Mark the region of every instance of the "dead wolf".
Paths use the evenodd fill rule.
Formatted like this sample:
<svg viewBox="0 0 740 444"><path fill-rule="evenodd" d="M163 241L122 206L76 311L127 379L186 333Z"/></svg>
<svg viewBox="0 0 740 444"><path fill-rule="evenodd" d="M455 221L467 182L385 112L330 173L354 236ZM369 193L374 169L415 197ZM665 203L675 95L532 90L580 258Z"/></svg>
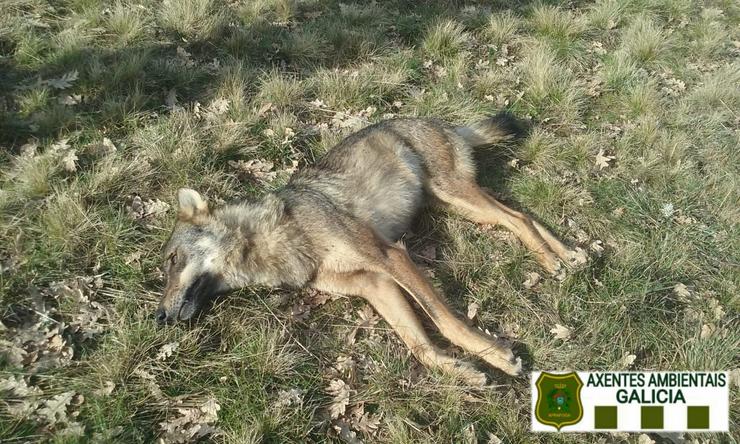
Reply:
<svg viewBox="0 0 740 444"><path fill-rule="evenodd" d="M382 316L423 364L460 375L472 384L485 384L485 375L470 365L446 354L430 341L405 294L412 298L448 340L510 375L521 374L521 361L506 344L470 327L457 316L410 259L404 247L397 242L426 202L442 206L478 224L500 225L512 231L531 251L546 270L556 274L563 263L571 263L578 256L533 219L502 204L477 185L472 149L515 136L521 127L509 114L500 114L470 126L453 126L436 119L402 118L379 122L347 137L313 165L296 172L285 187L254 202L244 202L212 209L197 191L182 188L178 193L179 208L176 225L164 250L166 285L156 316L158 323L191 319L211 297L250 285L301 287L310 286L322 291L362 297Z"/></svg>

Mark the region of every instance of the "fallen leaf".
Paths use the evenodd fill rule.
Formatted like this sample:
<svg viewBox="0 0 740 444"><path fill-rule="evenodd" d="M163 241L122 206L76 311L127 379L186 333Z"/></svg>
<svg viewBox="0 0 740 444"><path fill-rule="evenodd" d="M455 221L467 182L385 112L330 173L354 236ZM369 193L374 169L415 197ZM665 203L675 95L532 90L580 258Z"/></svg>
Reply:
<svg viewBox="0 0 740 444"><path fill-rule="evenodd" d="M695 223L696 223L696 219L690 216L684 215L683 214L678 216L675 219L676 222L682 225L689 225Z"/></svg>
<svg viewBox="0 0 740 444"><path fill-rule="evenodd" d="M636 355L632 354L628 354L623 357L621 361L621 365L623 368L627 368L631 366L632 366L636 359Z"/></svg>
<svg viewBox="0 0 740 444"><path fill-rule="evenodd" d="M540 274L536 272L530 272L527 274L527 278L523 283L524 287L528 289L530 289L534 287L540 282L541 278Z"/></svg>
<svg viewBox="0 0 740 444"><path fill-rule="evenodd" d="M142 256L142 252L140 251L135 251L126 255L124 258L124 264L129 265L139 262Z"/></svg>
<svg viewBox="0 0 740 444"><path fill-rule="evenodd" d="M107 156L116 153L117 149L114 143L108 138L104 136L102 142L93 144L89 146L90 151L96 155L101 156Z"/></svg>
<svg viewBox="0 0 740 444"><path fill-rule="evenodd" d="M277 406L283 406L285 407L293 405L302 405L303 401L303 397L304 391L300 389L291 388L293 389L279 391L277 397L275 404Z"/></svg>
<svg viewBox="0 0 740 444"><path fill-rule="evenodd" d="M84 437L85 433L85 426L77 422L70 422L66 424L66 427L61 430L57 431L55 435L57 436L69 438L80 438Z"/></svg>
<svg viewBox="0 0 740 444"><path fill-rule="evenodd" d="M350 424L351 428L357 431L371 436L377 433L380 424L381 416L364 411L364 403L360 403L351 408L349 416Z"/></svg>
<svg viewBox="0 0 740 444"><path fill-rule="evenodd" d="M68 172L75 172L77 169L76 162L78 158L74 149L69 149L62 159L64 169Z"/></svg>
<svg viewBox="0 0 740 444"><path fill-rule="evenodd" d="M173 354L175 350L179 347L179 341L175 341L166 344L161 347L156 357L157 360L165 360Z"/></svg>
<svg viewBox="0 0 740 444"><path fill-rule="evenodd" d="M556 339L568 340L571 336L571 328L567 327L560 324L556 324L555 327L549 331L554 335Z"/></svg>
<svg viewBox="0 0 740 444"><path fill-rule="evenodd" d="M231 161L228 162L229 166L235 169L240 173L251 179L266 183L269 183L277 177L277 172L273 170L274 164L272 162L261 159L246 160L248 161L243 160Z"/></svg>
<svg viewBox="0 0 740 444"><path fill-rule="evenodd" d="M357 333L361 330L365 330L372 329L380 320L380 318L375 312L370 305L364 305L363 308L357 311L358 316L360 319L360 321L354 329L348 334L347 341L348 344L354 344Z"/></svg>
<svg viewBox="0 0 740 444"><path fill-rule="evenodd" d="M151 199L143 200L140 195L135 195L131 198L131 202L127 207L129 217L135 220L139 220L152 217L158 217L165 214L169 210L170 205L158 199Z"/></svg>
<svg viewBox="0 0 740 444"><path fill-rule="evenodd" d="M82 96L78 94L71 94L73 95L68 95L60 97L59 96L58 102L61 104L70 106L78 104L81 102Z"/></svg>
<svg viewBox="0 0 740 444"><path fill-rule="evenodd" d="M29 158L33 158L36 154L39 145L37 140L31 139L20 147L20 153L21 157Z"/></svg>
<svg viewBox="0 0 740 444"><path fill-rule="evenodd" d="M610 162L617 158L614 156L606 155L603 149L600 149L597 154L595 162L600 171L610 166Z"/></svg>
<svg viewBox="0 0 740 444"><path fill-rule="evenodd" d="M333 398L329 406L329 412L332 419L335 419L344 414L349 403L350 393L350 388L342 379L335 379L330 382L326 392L333 397Z"/></svg>
<svg viewBox="0 0 740 444"><path fill-rule="evenodd" d="M160 429L164 432L162 438L164 442L182 443L195 442L208 435L220 434L220 430L212 426L218 419L217 414L221 407L214 398L210 398L197 407L193 407L179 408L175 409L177 414L176 417L171 417L165 421L159 423Z"/></svg>
<svg viewBox="0 0 740 444"><path fill-rule="evenodd" d="M707 339L714 335L715 331L717 330L715 325L713 324L704 324L701 329L700 336L701 339Z"/></svg>
<svg viewBox="0 0 740 444"><path fill-rule="evenodd" d="M357 438L357 435L355 431L351 430L350 425L347 421L340 419L332 421L332 428L337 434L340 440L346 444L363 444L363 441Z"/></svg>
<svg viewBox="0 0 740 444"><path fill-rule="evenodd" d="M98 389L93 392L95 395L103 397L108 396L112 393L116 386L112 381L105 381L103 385L104 386L99 389Z"/></svg>
<svg viewBox="0 0 740 444"><path fill-rule="evenodd" d="M346 356L338 356L334 367L341 373L351 378L352 375L356 368L356 361L352 357Z"/></svg>
<svg viewBox="0 0 740 444"><path fill-rule="evenodd" d="M655 441L650 438L647 434L640 434L637 441L637 444L655 444Z"/></svg>
<svg viewBox="0 0 740 444"><path fill-rule="evenodd" d="M221 408L215 398L210 398L199 408L204 414L202 420L208 423L216 421L218 416L218 412Z"/></svg>
<svg viewBox="0 0 740 444"><path fill-rule="evenodd" d="M12 342L0 339L0 356L4 356L8 363L13 367L22 367L26 359L27 352L23 348L18 346Z"/></svg>
<svg viewBox="0 0 740 444"><path fill-rule="evenodd" d="M51 425L53 425L59 422L67 422L67 417L66 410L68 405L70 404L74 396L74 392L65 392L43 402L43 406L35 412L46 422Z"/></svg>
<svg viewBox="0 0 740 444"><path fill-rule="evenodd" d="M487 444L502 444L503 442L499 437L494 434L490 432L488 432L488 439Z"/></svg>
<svg viewBox="0 0 740 444"><path fill-rule="evenodd" d="M468 304L467 311L467 318L471 320L473 320L477 315L478 310L481 306L476 302L472 302Z"/></svg>
<svg viewBox="0 0 740 444"><path fill-rule="evenodd" d="M682 283L678 283L674 286L673 291L681 300L686 301L691 297L691 293L685 284Z"/></svg>
<svg viewBox="0 0 740 444"><path fill-rule="evenodd" d="M210 103L208 107L207 116L216 116L221 115L225 113L229 110L229 103L227 99L223 98L217 98Z"/></svg>
<svg viewBox="0 0 740 444"><path fill-rule="evenodd" d="M53 79L49 79L43 82L44 83L56 89L61 89L59 90L70 88L74 82L78 79L79 75L77 70L74 70L63 75L59 78Z"/></svg>

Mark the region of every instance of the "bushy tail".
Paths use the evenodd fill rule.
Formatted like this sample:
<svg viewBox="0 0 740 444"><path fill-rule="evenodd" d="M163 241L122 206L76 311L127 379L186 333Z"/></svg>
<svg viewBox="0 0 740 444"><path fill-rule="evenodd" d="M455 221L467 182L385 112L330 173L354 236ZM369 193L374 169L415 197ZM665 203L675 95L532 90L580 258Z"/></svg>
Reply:
<svg viewBox="0 0 740 444"><path fill-rule="evenodd" d="M518 119L508 112L503 112L489 118L471 125L467 126L456 127L455 130L457 134L464 138L467 143L474 147L478 147L489 146L495 143L520 137L526 134L527 130L527 125L522 121Z"/></svg>

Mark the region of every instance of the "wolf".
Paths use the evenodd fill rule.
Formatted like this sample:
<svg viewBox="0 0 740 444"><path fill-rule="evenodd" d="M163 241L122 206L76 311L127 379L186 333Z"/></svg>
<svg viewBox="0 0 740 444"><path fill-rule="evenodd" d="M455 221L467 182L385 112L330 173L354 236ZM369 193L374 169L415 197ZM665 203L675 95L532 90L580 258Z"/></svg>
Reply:
<svg viewBox="0 0 740 444"><path fill-rule="evenodd" d="M297 171L283 189L265 194L261 199L226 205L212 209L204 197L193 189L179 189L177 220L164 250L165 289L155 316L159 324L192 319L209 300L222 293L252 285L279 287L311 287L323 291L364 298L387 322L422 364L458 375L471 384L485 384L487 376L471 364L448 355L430 340L407 296L414 301L450 342L510 375L521 375L521 359L515 357L508 344L467 325L452 311L443 298L412 261L399 240L422 208L428 204L439 206L481 225L501 225L514 233L549 273L559 273L564 264L573 264L580 257L531 217L505 206L477 184L473 150L522 134L524 127L510 114L499 114L469 126L455 126L433 118L396 118L371 125L345 138L318 161Z"/></svg>

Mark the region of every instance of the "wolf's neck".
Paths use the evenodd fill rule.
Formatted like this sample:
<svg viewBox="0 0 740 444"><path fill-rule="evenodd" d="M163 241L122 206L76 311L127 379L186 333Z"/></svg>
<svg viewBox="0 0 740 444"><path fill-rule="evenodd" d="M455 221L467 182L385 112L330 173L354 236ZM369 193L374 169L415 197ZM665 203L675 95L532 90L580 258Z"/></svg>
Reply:
<svg viewBox="0 0 740 444"><path fill-rule="evenodd" d="M234 263L234 276L243 287L252 284L272 286L290 286L299 287L304 285L313 277L315 266L308 241L298 228L295 220L285 214L284 202L275 195L269 194L259 202L234 205L225 208L221 211L227 224L235 230L240 243Z"/></svg>

